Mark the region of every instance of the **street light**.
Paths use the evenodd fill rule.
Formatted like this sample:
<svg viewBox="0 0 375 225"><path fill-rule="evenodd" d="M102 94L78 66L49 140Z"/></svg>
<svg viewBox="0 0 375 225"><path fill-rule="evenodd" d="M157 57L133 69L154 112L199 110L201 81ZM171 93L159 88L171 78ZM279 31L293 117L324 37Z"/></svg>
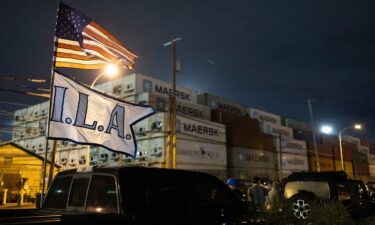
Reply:
<svg viewBox="0 0 375 225"><path fill-rule="evenodd" d="M362 129L362 125L360 124L354 124L354 126L349 126L344 128L339 131L339 144L340 148L341 164L342 169L344 172L344 164L343 157L342 140L342 134L345 130L350 129L360 130Z"/></svg>
<svg viewBox="0 0 375 225"><path fill-rule="evenodd" d="M112 64L108 64L107 66L102 73L98 75L92 83L90 87L93 88L95 84L99 79L105 75L107 75L111 77L115 76L118 72L118 67L116 65Z"/></svg>
<svg viewBox="0 0 375 225"><path fill-rule="evenodd" d="M327 125L323 125L321 128L321 132L327 134L331 134L333 130L333 128L332 127Z"/></svg>

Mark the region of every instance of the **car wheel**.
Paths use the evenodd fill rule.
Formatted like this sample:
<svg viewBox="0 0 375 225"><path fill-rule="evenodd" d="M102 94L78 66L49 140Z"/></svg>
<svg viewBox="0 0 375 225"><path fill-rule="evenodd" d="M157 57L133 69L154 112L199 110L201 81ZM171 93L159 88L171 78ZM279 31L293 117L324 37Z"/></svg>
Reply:
<svg viewBox="0 0 375 225"><path fill-rule="evenodd" d="M309 216L310 212L311 200L312 199L307 196L303 195L297 195L292 198L292 211L294 215L297 219L305 219Z"/></svg>

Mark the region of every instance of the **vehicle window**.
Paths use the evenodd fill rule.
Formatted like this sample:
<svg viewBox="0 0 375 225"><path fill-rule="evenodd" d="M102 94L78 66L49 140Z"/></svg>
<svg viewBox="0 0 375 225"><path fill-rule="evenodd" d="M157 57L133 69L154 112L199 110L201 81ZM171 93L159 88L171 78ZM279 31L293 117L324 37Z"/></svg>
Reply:
<svg viewBox="0 0 375 225"><path fill-rule="evenodd" d="M285 185L284 194L285 198L289 199L290 198L296 194L298 194L301 190L309 192L314 193L314 195L321 199L326 199L326 200L330 199L330 190L328 182L320 181L288 181Z"/></svg>
<svg viewBox="0 0 375 225"><path fill-rule="evenodd" d="M159 214L182 213L187 213L187 202L186 195L178 177L171 174L168 175L164 176L159 176L157 182L152 182L148 184L145 191L146 199L148 206L149 212L152 214Z"/></svg>
<svg viewBox="0 0 375 225"><path fill-rule="evenodd" d="M348 185L342 184L336 184L336 188L339 202L340 201L345 200L350 200L350 195L349 190L347 186Z"/></svg>
<svg viewBox="0 0 375 225"><path fill-rule="evenodd" d="M86 178L74 178L70 195L69 200L68 207L83 207L85 202L86 195L89 182L89 178L85 177Z"/></svg>
<svg viewBox="0 0 375 225"><path fill-rule="evenodd" d="M229 189L226 189L225 185L220 185L217 181L208 177L203 177L197 176L193 178L192 197L192 211L204 211L206 212L211 211L215 211L219 208L221 209L230 208L234 208L234 199L232 194Z"/></svg>
<svg viewBox="0 0 375 225"><path fill-rule="evenodd" d="M107 213L118 213L117 189L116 188L115 178L111 176L93 175L91 181L87 199L86 204L86 211L92 212Z"/></svg>
<svg viewBox="0 0 375 225"><path fill-rule="evenodd" d="M361 184L361 183L354 181L350 181L348 182L351 195L351 199L354 201L358 201L367 197L367 193L364 188Z"/></svg>
<svg viewBox="0 0 375 225"><path fill-rule="evenodd" d="M59 177L55 179L53 183L48 192L45 203L44 204L44 208L62 209L66 208L69 191L72 179L72 176L66 176L64 177Z"/></svg>

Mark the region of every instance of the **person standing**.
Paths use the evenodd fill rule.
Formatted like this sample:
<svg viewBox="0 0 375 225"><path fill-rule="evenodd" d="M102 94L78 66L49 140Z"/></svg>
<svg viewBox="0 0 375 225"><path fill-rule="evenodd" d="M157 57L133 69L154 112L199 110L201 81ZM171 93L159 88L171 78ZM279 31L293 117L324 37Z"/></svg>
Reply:
<svg viewBox="0 0 375 225"><path fill-rule="evenodd" d="M243 198L243 194L238 188L238 184L237 179L233 178L229 178L227 181L227 183L226 183L230 189L236 193L242 200Z"/></svg>
<svg viewBox="0 0 375 225"><path fill-rule="evenodd" d="M280 203L280 192L279 194L280 187L280 183L276 181L274 181L272 187L272 188L268 193L268 201L271 208L277 207Z"/></svg>
<svg viewBox="0 0 375 225"><path fill-rule="evenodd" d="M259 177L255 176L253 179L253 181L254 185L248 189L248 195L250 198L254 208L257 211L261 211L264 207L266 200L265 190L264 188L260 186L260 181Z"/></svg>

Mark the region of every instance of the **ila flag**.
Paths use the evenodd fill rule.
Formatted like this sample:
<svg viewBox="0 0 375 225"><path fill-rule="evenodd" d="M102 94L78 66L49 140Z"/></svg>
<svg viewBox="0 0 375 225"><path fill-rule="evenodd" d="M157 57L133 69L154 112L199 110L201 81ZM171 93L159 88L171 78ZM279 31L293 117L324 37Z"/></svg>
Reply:
<svg viewBox="0 0 375 225"><path fill-rule="evenodd" d="M83 144L94 144L99 145L114 151L126 153L135 156L136 152L136 142L134 133L132 127L137 122L154 113L154 111L151 107L138 105L120 101L97 92L67 77L55 72L51 100L52 102L50 111L48 137L51 139L64 139Z"/></svg>

